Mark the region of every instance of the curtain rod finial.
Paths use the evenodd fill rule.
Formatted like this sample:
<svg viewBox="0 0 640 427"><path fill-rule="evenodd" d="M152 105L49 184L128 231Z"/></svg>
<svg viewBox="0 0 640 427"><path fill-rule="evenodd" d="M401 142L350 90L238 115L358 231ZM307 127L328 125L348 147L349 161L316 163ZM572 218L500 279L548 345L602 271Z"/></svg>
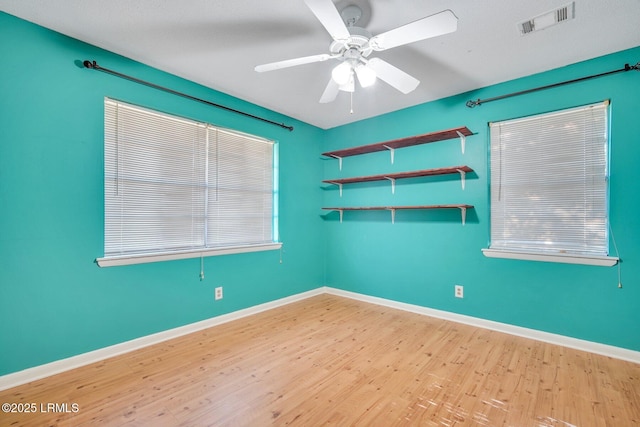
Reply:
<svg viewBox="0 0 640 427"><path fill-rule="evenodd" d="M87 68L91 69L95 69L98 67L96 61L92 61L86 60L84 62L83 60L83 65Z"/></svg>

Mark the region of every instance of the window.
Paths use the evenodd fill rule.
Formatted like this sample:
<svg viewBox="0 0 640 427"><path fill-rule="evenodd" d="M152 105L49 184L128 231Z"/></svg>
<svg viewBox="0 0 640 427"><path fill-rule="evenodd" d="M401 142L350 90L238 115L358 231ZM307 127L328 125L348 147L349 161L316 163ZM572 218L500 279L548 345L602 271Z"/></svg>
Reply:
<svg viewBox="0 0 640 427"><path fill-rule="evenodd" d="M491 240L489 249L482 250L487 256L604 265L613 265L618 259L608 257L608 101L587 106L490 124L491 210Z"/></svg>
<svg viewBox="0 0 640 427"><path fill-rule="evenodd" d="M105 218L104 258L97 259L99 266L107 266L278 248L276 210L275 145L273 141L142 108L105 98L105 180L104 184Z"/></svg>

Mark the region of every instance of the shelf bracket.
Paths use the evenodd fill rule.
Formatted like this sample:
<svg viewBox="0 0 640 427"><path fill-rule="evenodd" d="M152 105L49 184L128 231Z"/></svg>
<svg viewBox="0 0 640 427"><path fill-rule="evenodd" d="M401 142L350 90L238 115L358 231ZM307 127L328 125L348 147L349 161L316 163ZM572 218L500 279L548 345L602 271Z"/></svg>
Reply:
<svg viewBox="0 0 640 427"><path fill-rule="evenodd" d="M391 164L394 164L395 152L395 148L390 147L386 145L382 145L391 152L390 153Z"/></svg>
<svg viewBox="0 0 640 427"><path fill-rule="evenodd" d="M460 207L461 213L462 225L464 226L466 222L466 214L467 208L465 207Z"/></svg>
<svg viewBox="0 0 640 427"><path fill-rule="evenodd" d="M466 139L465 135L460 132L461 131L456 131L456 132L460 138L461 146L461 150L463 155L465 152L465 145Z"/></svg>
<svg viewBox="0 0 640 427"><path fill-rule="evenodd" d="M344 212L343 210L338 210L339 212L340 219L340 223L342 223L343 222L343 218Z"/></svg>
<svg viewBox="0 0 640 427"><path fill-rule="evenodd" d="M395 194L395 187L396 179L394 178L388 177L384 177L391 182L392 195L393 194Z"/></svg>
<svg viewBox="0 0 640 427"><path fill-rule="evenodd" d="M466 189L465 188L466 173L464 170L458 169L457 171L460 173L461 181L462 190Z"/></svg>
<svg viewBox="0 0 640 427"><path fill-rule="evenodd" d="M343 158L339 156L333 155L330 156L336 159L338 159L339 163L339 170L343 170L342 169Z"/></svg>
<svg viewBox="0 0 640 427"><path fill-rule="evenodd" d="M338 182L328 181L329 184L335 185L339 187L339 193L340 197L342 197L343 191L343 184Z"/></svg>
<svg viewBox="0 0 640 427"><path fill-rule="evenodd" d="M390 209L391 213L392 224L395 224L395 219L396 209Z"/></svg>

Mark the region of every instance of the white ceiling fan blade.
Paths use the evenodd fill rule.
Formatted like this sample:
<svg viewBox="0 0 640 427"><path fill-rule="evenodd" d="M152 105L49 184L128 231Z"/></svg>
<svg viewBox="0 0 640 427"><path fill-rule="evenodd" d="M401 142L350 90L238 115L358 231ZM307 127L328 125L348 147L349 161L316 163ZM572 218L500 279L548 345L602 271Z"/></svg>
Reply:
<svg viewBox="0 0 640 427"><path fill-rule="evenodd" d="M334 57L334 56L327 54L319 54L310 56L297 58L275 62L256 66L254 71L260 72L264 72L276 70L305 64L325 61Z"/></svg>
<svg viewBox="0 0 640 427"><path fill-rule="evenodd" d="M327 103L331 102L335 100L339 92L339 85L331 78L322 95L319 101L321 103Z"/></svg>
<svg viewBox="0 0 640 427"><path fill-rule="evenodd" d="M367 66L373 70L376 74L376 76L404 94L408 94L412 91L419 85L420 81L389 63L379 58L373 58L367 61Z"/></svg>
<svg viewBox="0 0 640 427"><path fill-rule="evenodd" d="M334 40L345 40L349 38L350 34L340 14L331 0L304 0L306 4L325 28Z"/></svg>
<svg viewBox="0 0 640 427"><path fill-rule="evenodd" d="M434 37L453 32L457 30L457 18L450 9L421 19L389 31L370 38L369 45L376 51L380 51Z"/></svg>

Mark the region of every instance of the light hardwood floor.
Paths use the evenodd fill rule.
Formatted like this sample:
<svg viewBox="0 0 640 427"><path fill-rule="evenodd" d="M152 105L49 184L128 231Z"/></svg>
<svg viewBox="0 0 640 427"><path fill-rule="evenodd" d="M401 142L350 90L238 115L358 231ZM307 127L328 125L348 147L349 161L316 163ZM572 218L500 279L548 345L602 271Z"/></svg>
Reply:
<svg viewBox="0 0 640 427"><path fill-rule="evenodd" d="M526 339L330 295L321 295L2 392L0 402L37 404L38 414L0 414L0 426L90 425L191 426L257 426L280 425L309 426L333 425L382 426L608 426L623 427L640 425L640 365ZM68 403L69 413L46 412L47 403Z"/></svg>

